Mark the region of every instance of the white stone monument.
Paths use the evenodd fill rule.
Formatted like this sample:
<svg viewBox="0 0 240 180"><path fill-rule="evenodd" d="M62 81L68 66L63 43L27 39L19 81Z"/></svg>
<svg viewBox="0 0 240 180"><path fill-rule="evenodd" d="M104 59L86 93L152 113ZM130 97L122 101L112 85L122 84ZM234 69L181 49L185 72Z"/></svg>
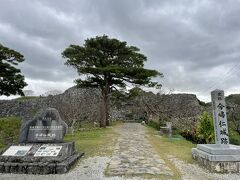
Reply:
<svg viewBox="0 0 240 180"><path fill-rule="evenodd" d="M224 95L224 91L220 90L216 90L211 92L212 105L213 111L214 124L215 138L215 144L226 146L224 145L229 145L229 139L228 128L226 110L226 105Z"/></svg>
<svg viewBox="0 0 240 180"><path fill-rule="evenodd" d="M226 105L224 95L224 90L215 90L211 92L212 105L214 122L215 144L197 144L197 148L193 148L192 151L193 158L197 160L211 171L218 172L235 172L240 173L240 146L233 145L229 144L229 138L227 118L226 109Z"/></svg>

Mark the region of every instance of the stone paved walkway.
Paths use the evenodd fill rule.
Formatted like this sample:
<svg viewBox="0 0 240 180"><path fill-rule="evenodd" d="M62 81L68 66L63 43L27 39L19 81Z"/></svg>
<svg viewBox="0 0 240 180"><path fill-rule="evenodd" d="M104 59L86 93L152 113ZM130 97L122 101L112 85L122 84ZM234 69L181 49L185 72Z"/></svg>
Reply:
<svg viewBox="0 0 240 180"><path fill-rule="evenodd" d="M108 167L105 173L110 176L115 176L128 175L132 176L144 174L159 175L163 175L172 176L173 174L170 169L166 166L165 162L159 156L155 151L148 141L145 136L145 127L138 123L125 123L120 130L121 135L118 140L118 143L115 149L112 157Z"/></svg>

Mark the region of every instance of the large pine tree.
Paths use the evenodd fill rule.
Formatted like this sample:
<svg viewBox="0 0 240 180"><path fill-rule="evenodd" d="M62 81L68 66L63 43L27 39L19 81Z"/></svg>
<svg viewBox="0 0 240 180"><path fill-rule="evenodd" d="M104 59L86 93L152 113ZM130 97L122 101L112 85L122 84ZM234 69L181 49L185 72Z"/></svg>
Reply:
<svg viewBox="0 0 240 180"><path fill-rule="evenodd" d="M100 88L102 93L103 103L102 110L103 108L103 115L100 121L100 127L106 127L109 123L109 97L112 90L119 88L117 87L124 88L128 84L138 85L142 85L150 87L159 86L160 84L151 81L151 77L162 76L162 74L155 70L145 69L144 66L144 62L148 59L144 55L140 53L138 48L133 46L128 46L126 42L122 42L116 39L112 39L105 35L87 39L82 46L78 45L71 45L62 52L63 57L67 59L66 64L72 66L77 69L80 78L76 80L78 87L91 87Z"/></svg>

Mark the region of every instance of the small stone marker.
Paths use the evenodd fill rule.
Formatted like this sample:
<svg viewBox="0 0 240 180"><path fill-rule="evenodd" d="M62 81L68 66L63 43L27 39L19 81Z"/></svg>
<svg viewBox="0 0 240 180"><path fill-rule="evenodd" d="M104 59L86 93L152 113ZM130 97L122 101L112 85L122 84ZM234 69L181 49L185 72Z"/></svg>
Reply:
<svg viewBox="0 0 240 180"><path fill-rule="evenodd" d="M170 137L172 137L172 122L166 122L166 126L162 127L160 127L160 135L165 136L163 135Z"/></svg>
<svg viewBox="0 0 240 180"><path fill-rule="evenodd" d="M215 90L211 92L212 103L213 111L214 124L215 138L215 144L220 145L228 145L229 143L229 139L228 128L226 110L226 105L224 95L224 91L222 90Z"/></svg>

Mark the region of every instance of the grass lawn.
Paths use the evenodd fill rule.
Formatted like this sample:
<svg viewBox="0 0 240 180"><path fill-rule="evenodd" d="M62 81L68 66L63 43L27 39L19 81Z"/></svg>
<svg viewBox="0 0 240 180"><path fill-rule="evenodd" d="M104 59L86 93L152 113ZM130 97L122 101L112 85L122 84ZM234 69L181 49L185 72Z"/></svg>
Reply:
<svg viewBox="0 0 240 180"><path fill-rule="evenodd" d="M115 131L115 128L120 128L118 127L122 125L122 123L117 123L112 126L105 128L94 129L76 132L74 135L69 135L71 134L66 135L64 139L67 141L75 141L75 143L77 150L81 152L85 152L85 157L89 157L98 155L100 156L111 155L113 151L113 149L117 140L118 135Z"/></svg>
<svg viewBox="0 0 240 180"><path fill-rule="evenodd" d="M7 144L16 142L18 137L21 125L21 118L17 117L3 117L5 118L0 118L0 149L4 148Z"/></svg>
<svg viewBox="0 0 240 180"><path fill-rule="evenodd" d="M83 131L77 131L74 135L66 134L64 140L69 141L75 141L76 149L81 152L85 152L85 157L87 157L97 155L111 155L112 152L118 136L119 135L115 132L115 128L117 128L123 124L120 122L114 122L112 126L105 128L91 129ZM4 148L8 144L17 142L17 139L21 125L21 119L18 117L3 117L5 118L0 118L0 150Z"/></svg>
<svg viewBox="0 0 240 180"><path fill-rule="evenodd" d="M171 155L178 158L179 159L187 162L188 163L192 163L195 161L192 159L191 150L192 148L196 147L196 145L186 140L182 137L179 135L175 135L171 138L160 136L158 131L150 127L147 127L147 134L150 136L148 137L151 143L154 143L154 146L161 151L162 156Z"/></svg>
<svg viewBox="0 0 240 180"><path fill-rule="evenodd" d="M147 126L147 137L149 141L160 156L163 160L165 160L167 166L173 171L174 175L173 179L178 179L182 176L178 170L173 163L169 160L168 156L173 156L188 163L194 163L195 161L192 157L191 153L191 149L195 147L197 147L196 146L179 135L176 135L171 138L165 137L160 136L158 131L156 129Z"/></svg>

